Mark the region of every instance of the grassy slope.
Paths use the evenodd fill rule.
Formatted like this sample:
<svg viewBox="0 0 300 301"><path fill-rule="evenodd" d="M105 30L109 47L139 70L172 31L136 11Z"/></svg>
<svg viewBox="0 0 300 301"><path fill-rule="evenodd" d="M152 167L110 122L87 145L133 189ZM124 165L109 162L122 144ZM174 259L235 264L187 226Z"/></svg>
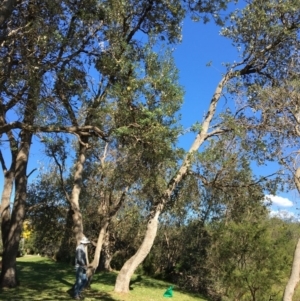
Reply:
<svg viewBox="0 0 300 301"><path fill-rule="evenodd" d="M26 300L30 301L45 300L73 300L67 292L73 284L75 279L75 272L71 266L54 262L46 258L35 256L26 256L18 259L17 265L19 272L21 284L18 288L14 289L0 291L0 300L15 301ZM129 294L123 295L117 294L113 292L114 282L117 275L113 273L103 273L95 275L91 289L84 292L85 301L99 300L106 301L158 301L162 300L187 301L209 301L196 295L178 291L175 286L173 298L164 298L163 294L170 285L170 284L143 276L135 276L131 284L131 290Z"/></svg>

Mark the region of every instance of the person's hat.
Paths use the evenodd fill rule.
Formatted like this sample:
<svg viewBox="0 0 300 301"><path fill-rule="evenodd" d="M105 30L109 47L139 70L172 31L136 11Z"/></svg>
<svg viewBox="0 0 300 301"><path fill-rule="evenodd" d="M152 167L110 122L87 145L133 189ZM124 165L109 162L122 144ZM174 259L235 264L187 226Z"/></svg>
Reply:
<svg viewBox="0 0 300 301"><path fill-rule="evenodd" d="M85 237L83 237L80 241L80 243L85 244L87 244L91 242Z"/></svg>

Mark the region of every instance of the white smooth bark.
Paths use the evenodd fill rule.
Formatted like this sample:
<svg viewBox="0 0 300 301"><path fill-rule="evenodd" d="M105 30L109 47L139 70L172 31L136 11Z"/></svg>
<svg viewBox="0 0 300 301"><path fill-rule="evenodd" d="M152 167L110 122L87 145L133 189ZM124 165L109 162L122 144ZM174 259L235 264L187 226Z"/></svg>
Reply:
<svg viewBox="0 0 300 301"><path fill-rule="evenodd" d="M295 289L300 279L300 238L298 241L295 249L293 262L291 274L288 282L286 286L283 298L283 301L292 301Z"/></svg>
<svg viewBox="0 0 300 301"><path fill-rule="evenodd" d="M126 261L118 275L116 281L114 291L120 293L128 293L129 291L130 279L136 269L139 265L146 257L149 253L153 245L156 236L158 225L158 218L160 214L160 211L157 211L153 218L148 221L147 229L142 243L138 250L130 259Z"/></svg>

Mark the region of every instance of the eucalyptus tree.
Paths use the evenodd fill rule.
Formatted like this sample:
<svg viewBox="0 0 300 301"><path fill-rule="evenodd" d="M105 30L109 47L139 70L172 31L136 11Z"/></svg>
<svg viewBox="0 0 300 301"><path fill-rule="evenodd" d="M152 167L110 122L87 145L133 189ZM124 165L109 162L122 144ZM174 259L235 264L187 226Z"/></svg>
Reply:
<svg viewBox="0 0 300 301"><path fill-rule="evenodd" d="M183 179L191 170L193 154L203 147L205 142L229 130L237 133L243 129L247 129L247 123L235 121L235 117L241 117L245 114L242 108L233 113L231 117L223 115L219 119L215 118L217 105L225 93L229 95L234 92L251 90L252 84L263 86L271 82L271 80L286 63L290 56L294 54L291 47L298 39L299 18L298 1L288 1L280 2L255 0L247 3L246 7L233 11L220 33L230 39L240 52L241 57L240 62L227 65L227 70L217 86L209 104L207 112L202 122L197 135L181 165L171 179L165 181L163 193L156 194L143 243L134 256L129 259L124 265L117 278L115 288L115 292L128 292L130 278L137 267L144 259L150 251L156 234L159 217L168 203L174 191Z"/></svg>
<svg viewBox="0 0 300 301"><path fill-rule="evenodd" d="M37 1L21 2L16 6L14 12L6 22L6 26L1 29L2 38L1 43L1 89L1 134L6 135L11 153L11 166L8 170L3 159L1 163L5 173L5 186L3 192L3 202L1 208L3 226L5 230L2 234L4 245L3 259L4 264L1 273L1 286L13 287L17 284L15 262L25 211L26 190L27 182L27 166L33 133L40 131L53 132L74 132L82 130L60 123L59 125L53 116L53 109L56 100L48 94L51 84L52 72L62 64L68 64L87 47L89 37L77 47L69 47L66 42L73 43L78 37L62 39L65 34L59 34L60 30L64 32L63 24L67 24L69 15L65 10L68 3L59 3L48 1L41 3ZM9 198L12 190L13 180L15 184L14 206L10 215ZM57 21L58 14L63 18L62 24ZM90 128L85 128L84 132L89 133ZM47 115L41 115L46 111ZM88 37L86 31L84 36Z"/></svg>
<svg viewBox="0 0 300 301"><path fill-rule="evenodd" d="M249 140L258 135L261 137L259 145L261 158L265 157L271 160L278 162L281 168L281 177L285 179L285 184L283 189L296 189L300 193L299 177L300 173L300 169L298 156L299 152L299 95L299 84L297 78L299 71L294 61L298 58L293 56L299 51L299 45L296 43L290 47L294 53L289 59L278 77L273 79L272 84L266 85L263 90L261 87L253 86L255 90L255 95L251 94L251 107L257 114L249 120L249 125L253 128L252 135ZM284 300L291 300L296 286L300 279L299 260L299 240L298 242L294 257L295 261L293 265L291 276L287 285L284 296Z"/></svg>
<svg viewBox="0 0 300 301"><path fill-rule="evenodd" d="M19 29L26 25L28 30L21 41L14 39L8 34L6 39L2 42L1 55L1 64L2 68L1 73L1 127L7 126L8 113L13 109L22 111L23 117L18 117L28 124L33 124L35 117L35 113L37 109L38 96L41 88L41 77L43 72L37 68L38 62L44 58L43 53L39 57L35 55L35 47L32 37L37 30L35 22L39 22L35 13L32 3L22 14L20 19L12 21L11 28L15 27ZM11 150L12 158L11 167L5 178L5 186L3 192L3 201L1 210L3 226L2 238L3 240L3 265L1 273L1 285L11 287L15 286L17 281L16 276L15 263L21 231L25 213L26 186L27 178L26 172L30 146L33 134L25 130L18 131L17 135L9 128L1 133L6 132ZM12 181L15 180L15 200L13 209L10 216L9 200L12 189Z"/></svg>
<svg viewBox="0 0 300 301"><path fill-rule="evenodd" d="M81 106L81 110L77 111L76 106L73 106L74 96L74 83L73 78L83 73L80 66L74 65L71 74L68 68L61 68L57 74L57 79L55 85L55 95L65 106L66 112L73 126L78 128L79 124L87 125L94 123L110 136L107 142L108 147L114 149L123 156L130 157L129 161L138 160L131 165L137 167L136 171L141 172L141 168L147 169L150 161L160 162L172 154L168 145L177 136L178 130L171 125L175 124L174 114L179 109L182 93L176 82L177 75L171 59L168 54L163 58L151 50L158 37L174 42L180 40L180 22L184 15L184 11L179 0L172 3L158 1L144 2L139 1L125 2L108 1L100 5L102 27L97 37L96 46L87 52L91 59L83 63L89 66L99 79L95 82L89 82L86 76L80 77L78 89L84 86L90 91L79 99L77 105ZM82 186L84 166L88 148L93 146L86 133L78 133L79 143L77 159L74 172L74 185L69 200L72 208L74 228L77 242L83 234L83 223L79 203L79 196ZM100 253L102 238L108 223L104 223L99 236L95 257ZM161 144L165 154L156 154L157 150L153 148L154 143ZM84 18L88 19L94 17L90 11L83 11ZM124 190L118 198L124 200L127 188L123 186ZM148 40L146 44L139 42L142 35ZM135 181L141 176L136 174L131 182ZM102 158L106 156L104 146L103 150ZM71 78L67 83L65 78ZM132 168L130 174L135 174Z"/></svg>
<svg viewBox="0 0 300 301"><path fill-rule="evenodd" d="M134 80L136 67L134 63L139 62L142 66L144 47L141 42L141 37L165 40L174 44L181 39L180 24L184 16L184 9L180 1L109 1L103 2L93 1L45 1L32 0L25 2L4 1L1 12L1 17L4 25L1 29L1 102L1 134L7 134L13 159L8 182L14 177L16 186L15 204L11 219L7 214L10 225L9 240L13 245L5 247L4 256L6 258L1 275L2 286L15 286L16 282L14 265L16 249L19 242L20 230L24 215L27 177L26 170L33 132L62 132L76 134L79 142L78 160L74 174L74 185L70 199L73 215L74 230L78 241L82 235L83 229L79 203L83 165L90 135L105 140L112 130L110 121L112 117L104 112L118 108L128 117L138 107L132 97L136 97L137 91ZM214 12L224 5L223 1L203 2L201 8L205 15L210 12ZM95 82L88 80L92 77L87 73L93 70L98 78ZM7 204L3 204L1 211L7 213ZM18 136L23 140L18 144ZM116 127L123 128L120 122ZM193 6L192 0L188 5Z"/></svg>
<svg viewBox="0 0 300 301"><path fill-rule="evenodd" d="M78 199L81 185L83 164L89 136L95 136L105 140L105 131L111 131L109 117L102 113L110 108L114 109L113 101L129 95L107 97L108 90L117 85L125 87L126 92L129 85L124 86L131 78L133 61L142 59L142 48L137 38L132 39L139 31L146 35L158 35L173 42L180 38L179 24L183 17L183 10L178 0L172 7L167 3L153 1L145 3L140 1L122 2L111 1L100 3L96 1L75 2L71 1L49 2L29 1L20 3L15 8L14 13L6 21L7 26L2 29L3 36L1 57L3 68L1 72L2 116L1 132L10 135L11 150L15 152L17 140L11 132L16 128L23 140L17 153L12 154L13 161L11 170L15 177L16 188L15 205L10 223L19 230L15 233L11 232L14 251L18 244L23 217L26 194L26 171L32 134L36 132L64 132L76 134L80 143L77 167L74 173L74 185L70 200L73 212L74 229L78 240L82 234L83 229ZM1 276L3 286L15 286L14 252L9 246L3 253L11 259L5 261ZM97 71L100 79L96 85L88 82L88 68ZM7 122L12 111L17 112L15 121ZM129 96L127 110L134 109ZM89 92L95 88L97 92L93 95ZM21 217L16 222L15 215ZM2 208L8 208L5 203ZM124 102L123 109L127 108Z"/></svg>
<svg viewBox="0 0 300 301"><path fill-rule="evenodd" d="M82 175L86 152L89 146L89 135L95 134L105 139L105 132L111 134L114 128L123 126L122 122L126 120L125 116L137 114L140 110L133 111L141 100L133 99L141 92L142 81L136 69L135 63L143 65L146 48L139 40L141 36L154 36L161 35L161 38L174 42L180 38L180 31L178 25L184 16L184 12L178 0L170 8L167 3L132 1L133 2L111 1L100 3L91 0L89 4L78 4L74 6L68 6L64 8L66 20L60 28L59 35L62 47L58 55L61 59L66 54L73 53L70 59L63 62L52 72L55 76L53 87L48 96L61 105L49 108L46 105L45 110L52 115L56 114L59 118L52 116L60 122L64 119L71 124L73 129L78 129L82 123L87 131L76 132L79 143L78 158L74 172L74 186L69 199L73 213L74 230L78 241L83 234L83 226L79 203L79 196L81 189ZM123 117L114 124L114 115L111 110L122 110ZM75 41L82 38L88 47L84 48ZM87 69L93 69L94 77L87 74ZM77 50L72 53L69 48ZM97 127L90 127L91 123ZM89 81L91 77L95 79Z"/></svg>
<svg viewBox="0 0 300 301"><path fill-rule="evenodd" d="M265 58L266 63L272 62L265 72L269 77L263 81L255 80L248 83L248 89L243 92L247 99L241 102L241 106L247 105L249 108L247 115L242 118L241 123L247 124L251 132L245 141L249 146L256 151L256 155L260 162L269 161L276 161L280 166L282 172L281 177L285 180L285 184L282 189L296 189L300 192L299 178L300 172L298 156L299 150L299 79L299 26L300 16L298 8L299 1L283 1L263 8L264 10L257 9L257 14L260 14L264 20L269 20L264 26L268 26L268 32L264 35L264 40L275 41L279 47L280 51L274 53L278 59ZM292 300L296 285L299 281L300 269L299 271L300 264L299 259L300 251L298 242L294 256L294 262L290 279L286 287L283 299L288 301ZM281 39L286 33L285 42Z"/></svg>
<svg viewBox="0 0 300 301"><path fill-rule="evenodd" d="M221 290L221 276L217 277L217 267L221 265L216 263L217 250L216 246L222 246L222 239L221 230L227 233L232 224L241 224L237 232L242 229L245 216L251 219L251 223L255 223L257 218L261 222L266 218L268 213L264 204L264 191L276 184L276 178L271 177L257 178L252 174L249 162L251 155L240 147L242 139L229 132L220 139L211 141L205 150L194 157L194 168L180 184L177 188L168 206L168 210L161 215L157 238L154 244L153 249L142 265L143 271L154 275L158 275L188 289L216 297L225 292ZM222 268L227 269L226 262L222 257L223 262ZM261 256L267 256L268 252L261 250ZM228 274L226 279L233 276L228 269ZM270 284L279 275L273 275ZM222 284L222 289L227 286L233 287L233 282L231 286ZM274 242L269 241L269 246ZM245 284L242 289L245 291ZM251 229L256 233L256 229ZM252 255L256 252L252 251Z"/></svg>

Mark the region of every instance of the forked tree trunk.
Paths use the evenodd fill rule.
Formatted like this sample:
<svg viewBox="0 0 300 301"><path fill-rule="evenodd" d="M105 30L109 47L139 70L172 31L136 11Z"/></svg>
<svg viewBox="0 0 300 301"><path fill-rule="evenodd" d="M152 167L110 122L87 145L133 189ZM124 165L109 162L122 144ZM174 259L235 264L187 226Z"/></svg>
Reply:
<svg viewBox="0 0 300 301"><path fill-rule="evenodd" d="M18 284L16 265L16 259L18 252L19 246L25 214L25 210L27 191L27 167L29 158L30 148L32 141L32 133L22 130L19 135L19 145L14 145L14 140L12 135L8 132L8 136L10 139L10 143L11 151L13 155L12 160L12 166L15 166L15 192L14 203L11 216L7 238L3 246L2 267L0 278L0 286L10 288L16 287ZM37 105L36 99L39 94L39 90L38 90L36 86L30 88L24 114L24 124L33 124L34 122ZM34 73L32 78L36 78L35 77Z"/></svg>
<svg viewBox="0 0 300 301"><path fill-rule="evenodd" d="M157 210L152 218L150 218L147 225L147 229L142 243L138 250L130 259L126 261L118 275L116 281L114 291L120 293L128 293L129 291L130 280L134 272L139 265L146 257L149 253L152 247L157 233L158 223L158 218L161 212L160 210Z"/></svg>
<svg viewBox="0 0 300 301"><path fill-rule="evenodd" d="M128 187L126 187L119 198L112 204L111 203L110 209L108 208L104 208L107 206L103 205L104 212L106 211L107 216L103 219L103 223L100 230L97 241L96 249L95 250L93 262L89 265L89 268L87 272L88 280L88 284L86 285L90 286L90 285L92 278L96 271L100 261L100 256L102 248L106 234L109 223L112 217L115 216L119 209L122 204L124 203L125 199L128 189ZM108 198L111 200L112 202L112 198Z"/></svg>
<svg viewBox="0 0 300 301"><path fill-rule="evenodd" d="M23 139L21 139L22 145L16 159L15 188L16 189L15 194L14 204L12 212L9 230L6 243L3 245L2 268L0 278L0 286L10 288L16 287L18 285L18 281L16 267L16 259L19 247L20 238L21 236L23 223L25 215L25 208L27 188L27 177L26 173L32 134L24 133L21 135Z"/></svg>
<svg viewBox="0 0 300 301"><path fill-rule="evenodd" d="M290 277L285 289L283 299L283 301L292 301L295 289L300 279L300 240L299 238L295 249L293 263Z"/></svg>

